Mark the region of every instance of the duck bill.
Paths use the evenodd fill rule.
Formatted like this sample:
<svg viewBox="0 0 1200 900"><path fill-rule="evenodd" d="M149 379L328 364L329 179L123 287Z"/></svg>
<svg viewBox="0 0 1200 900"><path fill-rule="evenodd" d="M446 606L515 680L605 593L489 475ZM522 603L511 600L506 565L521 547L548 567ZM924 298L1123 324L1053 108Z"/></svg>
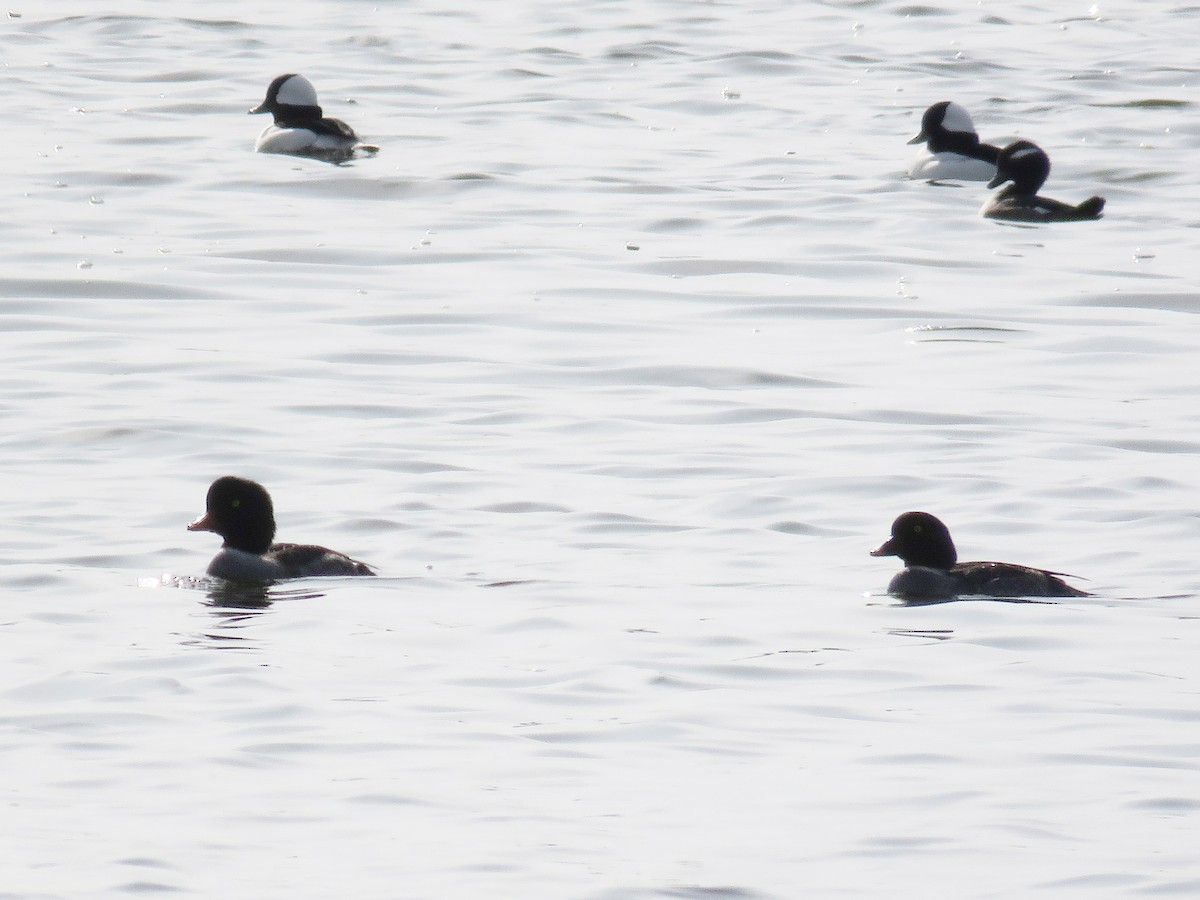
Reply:
<svg viewBox="0 0 1200 900"><path fill-rule="evenodd" d="M874 557L893 556L897 555L892 539L889 539L878 547L870 551L870 555Z"/></svg>
<svg viewBox="0 0 1200 900"><path fill-rule="evenodd" d="M1003 176L998 173L987 183L987 189L993 189L999 186L1009 180L1007 176Z"/></svg>
<svg viewBox="0 0 1200 900"><path fill-rule="evenodd" d="M210 521L206 513L188 524L186 527L189 532L202 531L208 531L210 532L214 530Z"/></svg>
<svg viewBox="0 0 1200 900"><path fill-rule="evenodd" d="M923 130L919 134L907 141L907 145L913 145L923 143L927 141L928 137Z"/></svg>
<svg viewBox="0 0 1200 900"><path fill-rule="evenodd" d="M265 102L256 107L252 108L247 111L247 114L259 114L268 112L270 111L266 108L266 104Z"/></svg>

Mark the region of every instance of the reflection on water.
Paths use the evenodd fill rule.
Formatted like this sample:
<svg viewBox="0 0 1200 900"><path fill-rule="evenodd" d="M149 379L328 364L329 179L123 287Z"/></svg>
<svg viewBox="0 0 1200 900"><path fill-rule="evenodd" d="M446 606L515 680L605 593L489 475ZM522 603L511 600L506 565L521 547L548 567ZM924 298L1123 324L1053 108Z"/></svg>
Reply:
<svg viewBox="0 0 1200 900"><path fill-rule="evenodd" d="M219 615L226 611L247 610L261 610L270 606L275 598L270 583L248 583L218 582L207 591L208 602Z"/></svg>
<svg viewBox="0 0 1200 900"><path fill-rule="evenodd" d="M200 591L206 594L206 603L217 611L226 610L240 611L265 609L278 601L318 599L327 595L309 586L292 587L276 582L235 582L207 576L199 577L164 574L158 578L144 578L139 581L139 586L147 588L173 588L188 591Z"/></svg>
<svg viewBox="0 0 1200 900"><path fill-rule="evenodd" d="M952 603L994 603L1055 605L1058 601L1046 599L979 596L965 596L960 596L936 598L895 598L895 605L905 607L918 607L931 606Z"/></svg>
<svg viewBox="0 0 1200 900"><path fill-rule="evenodd" d="M937 641L944 641L953 639L956 633L951 629L920 629L898 628L888 628L885 633L896 636L925 638Z"/></svg>

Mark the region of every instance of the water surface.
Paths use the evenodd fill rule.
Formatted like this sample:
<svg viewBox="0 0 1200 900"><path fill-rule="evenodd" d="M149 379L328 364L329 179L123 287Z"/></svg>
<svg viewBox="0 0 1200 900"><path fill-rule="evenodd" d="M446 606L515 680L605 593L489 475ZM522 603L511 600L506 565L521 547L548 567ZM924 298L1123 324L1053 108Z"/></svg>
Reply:
<svg viewBox="0 0 1200 900"><path fill-rule="evenodd" d="M1198 620L1196 217L1194 7L1159 1L1112 8L1032 3L600 3L560 7L319 2L187 5L125 1L16 7L3 24L10 147L0 272L0 435L8 470L0 520L0 584L5 588L2 718L8 835L3 896L37 898L150 894L397 897L1196 896ZM987 140L1034 139L1052 156L1051 197L1107 196L1103 221L1029 229L980 220L983 185L931 185L903 180L922 109L943 98L963 104ZM323 542L376 565L383 577L299 583L249 595L198 584L215 540L184 530L217 475L256 477L274 492L281 539ZM906 608L882 594L896 562L866 556L901 510L930 509L950 523L963 557L1009 559L1080 574L1094 597L1049 604L965 602ZM309 76L326 107L383 151L347 167L250 152L263 120L245 116L277 73Z"/></svg>

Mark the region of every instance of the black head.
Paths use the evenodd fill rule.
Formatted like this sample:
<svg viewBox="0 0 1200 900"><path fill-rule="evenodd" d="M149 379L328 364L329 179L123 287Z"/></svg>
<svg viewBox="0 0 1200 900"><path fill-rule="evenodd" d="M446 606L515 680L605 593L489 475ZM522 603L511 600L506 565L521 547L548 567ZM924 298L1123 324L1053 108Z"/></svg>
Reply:
<svg viewBox="0 0 1200 900"><path fill-rule="evenodd" d="M272 113L278 121L279 117L305 119L310 118L320 119L322 115L314 86L304 76L294 73L279 75L270 83L264 100L259 106L249 110L249 114Z"/></svg>
<svg viewBox="0 0 1200 900"><path fill-rule="evenodd" d="M276 529L271 498L266 490L257 482L234 476L225 476L213 482L207 493L205 514L188 525L188 531L210 531L222 536L225 546L257 554L265 553L272 544Z"/></svg>
<svg viewBox="0 0 1200 900"><path fill-rule="evenodd" d="M997 163L997 174L987 185L989 189L997 187L1012 180L1016 193L1024 195L1035 195L1045 182L1050 171L1050 161L1046 153L1032 142L1021 140L1009 144L1001 150Z"/></svg>
<svg viewBox="0 0 1200 900"><path fill-rule="evenodd" d="M928 141L931 135L940 129L945 112L951 101L943 101L934 104L927 108L922 117L920 132L906 143L911 145Z"/></svg>
<svg viewBox="0 0 1200 900"><path fill-rule="evenodd" d="M910 511L898 516L892 525L890 538L877 548L871 551L871 556L898 556L907 566L922 566L941 569L950 569L957 562L957 553L948 529L937 517L925 512Z"/></svg>
<svg viewBox="0 0 1200 900"><path fill-rule="evenodd" d="M927 142L932 153L956 150L978 143L978 138L972 118L963 107L951 101L941 101L930 106L923 114L920 133L908 141L909 145Z"/></svg>

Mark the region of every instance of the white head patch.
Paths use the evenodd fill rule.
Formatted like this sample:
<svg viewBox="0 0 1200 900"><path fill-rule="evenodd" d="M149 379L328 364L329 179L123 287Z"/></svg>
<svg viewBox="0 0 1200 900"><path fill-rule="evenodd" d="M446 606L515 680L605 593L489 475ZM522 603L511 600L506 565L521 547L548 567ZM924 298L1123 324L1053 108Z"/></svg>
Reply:
<svg viewBox="0 0 1200 900"><path fill-rule="evenodd" d="M1042 152L1038 149L1033 147L1027 147L1013 153L1010 158L1013 161L1023 159L1032 156L1036 156Z"/></svg>
<svg viewBox="0 0 1200 900"><path fill-rule="evenodd" d="M947 131L974 134L975 127L969 113L957 103L949 102L944 112L942 124Z"/></svg>
<svg viewBox="0 0 1200 900"><path fill-rule="evenodd" d="M304 77L300 75L294 75L282 84L276 97L277 103L294 106L319 106L316 92L312 84Z"/></svg>

